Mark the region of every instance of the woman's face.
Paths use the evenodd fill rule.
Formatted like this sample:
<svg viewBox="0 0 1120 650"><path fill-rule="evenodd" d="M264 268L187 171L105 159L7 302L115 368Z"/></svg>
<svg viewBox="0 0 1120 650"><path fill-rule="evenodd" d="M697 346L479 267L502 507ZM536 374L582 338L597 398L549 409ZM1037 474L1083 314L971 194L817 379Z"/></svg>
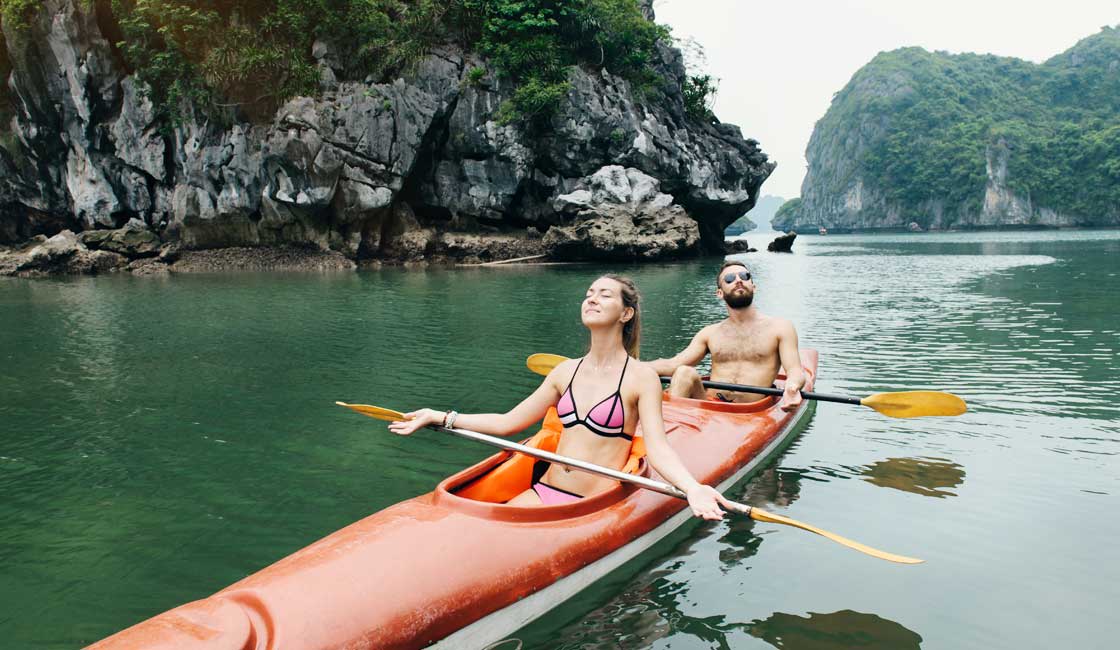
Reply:
<svg viewBox="0 0 1120 650"><path fill-rule="evenodd" d="M598 327L609 326L629 320L633 314L633 310L625 306L623 298L623 285L615 280L608 278L598 278L589 288L582 304L581 315L583 324L588 327Z"/></svg>

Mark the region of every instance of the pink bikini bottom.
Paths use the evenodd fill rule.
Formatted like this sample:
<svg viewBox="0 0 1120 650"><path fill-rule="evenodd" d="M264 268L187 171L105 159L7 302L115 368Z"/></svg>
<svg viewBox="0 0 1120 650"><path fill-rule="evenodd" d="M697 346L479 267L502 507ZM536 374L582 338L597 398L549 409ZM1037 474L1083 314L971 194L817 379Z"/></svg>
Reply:
<svg viewBox="0 0 1120 650"><path fill-rule="evenodd" d="M540 499L543 505L558 505L570 503L577 501L584 497L552 486L539 481L531 486Z"/></svg>

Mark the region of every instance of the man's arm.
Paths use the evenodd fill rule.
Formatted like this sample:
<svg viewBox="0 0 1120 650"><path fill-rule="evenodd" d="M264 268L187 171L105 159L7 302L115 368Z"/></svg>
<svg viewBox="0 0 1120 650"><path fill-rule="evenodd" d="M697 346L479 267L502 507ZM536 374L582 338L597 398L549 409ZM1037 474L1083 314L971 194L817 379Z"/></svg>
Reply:
<svg viewBox="0 0 1120 650"><path fill-rule="evenodd" d="M671 376L680 366L696 366L708 353L708 337L709 327L704 328L694 336L689 345L682 351L673 357L665 359L659 359L647 362L660 376Z"/></svg>
<svg viewBox="0 0 1120 650"><path fill-rule="evenodd" d="M779 328L778 352L780 361L786 375L786 380L782 404L783 410L791 410L799 406L802 401L800 392L806 381L800 358L797 332L792 322L783 320Z"/></svg>

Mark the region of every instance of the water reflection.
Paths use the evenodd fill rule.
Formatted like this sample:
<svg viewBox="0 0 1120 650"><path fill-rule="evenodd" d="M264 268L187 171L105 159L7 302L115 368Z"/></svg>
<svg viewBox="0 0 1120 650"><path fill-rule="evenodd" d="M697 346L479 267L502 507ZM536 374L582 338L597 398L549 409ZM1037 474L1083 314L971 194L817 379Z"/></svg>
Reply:
<svg viewBox="0 0 1120 650"><path fill-rule="evenodd" d="M766 619L752 622L746 627L750 634L765 641L777 648L787 648L799 650L832 650L836 648L856 648L868 650L906 650L919 648L923 637L896 622L875 615L847 610L842 610L828 614L810 613L805 617L777 612Z"/></svg>
<svg viewBox="0 0 1120 650"><path fill-rule="evenodd" d="M939 498L958 495L945 488L955 488L963 483L965 472L962 466L947 459L924 457L922 458L889 458L863 468L862 473L866 481L876 485L921 495Z"/></svg>
<svg viewBox="0 0 1120 650"><path fill-rule="evenodd" d="M538 640L531 636L525 639L527 647L546 647L558 650L615 650L621 647L648 647L658 640L681 634L706 642L709 647L730 650L727 634L745 628L744 624L727 621L725 615L693 616L685 612L689 589L687 583L672 580L671 575L681 568L679 562L648 574L637 584L620 594L609 604L592 612L577 624ZM564 641L555 645L548 643L547 639Z"/></svg>
<svg viewBox="0 0 1120 650"><path fill-rule="evenodd" d="M739 500L749 505L766 509L776 506L780 508L787 507L799 498L801 476L797 472L775 467L771 467L759 471L745 487ZM753 520L745 518L729 518L727 532L720 538L721 548L719 554L721 570L725 574L738 570L742 570L745 560L757 553L764 538L753 533Z"/></svg>
<svg viewBox="0 0 1120 650"><path fill-rule="evenodd" d="M771 467L759 471L747 485L744 492L743 499L748 505L763 507L772 505L786 508L799 498L801 491L802 474L796 470L788 468Z"/></svg>
<svg viewBox="0 0 1120 650"><path fill-rule="evenodd" d="M754 532L755 521L737 516L709 529L723 531L717 541L719 577L706 578L684 570L691 562L674 559L652 570L644 572L624 586L601 584L602 600L591 594L570 601L547 618L552 620L575 621L558 630L538 623L522 631L521 640L529 647L561 650L648 647L658 640L681 635L704 642L707 647L725 649L736 647L734 636L748 632L752 624L730 620L725 613L699 617L693 613L696 601L705 597L692 591L703 591L717 584L720 591L727 593L746 590L750 558L757 554L765 537ZM758 471L740 493L731 490L728 495L753 506L768 508L788 506L800 497L802 475L798 472L770 466ZM670 549L672 558L683 558L710 553L711 535L686 527L687 538ZM603 606L587 613L586 603L604 602Z"/></svg>

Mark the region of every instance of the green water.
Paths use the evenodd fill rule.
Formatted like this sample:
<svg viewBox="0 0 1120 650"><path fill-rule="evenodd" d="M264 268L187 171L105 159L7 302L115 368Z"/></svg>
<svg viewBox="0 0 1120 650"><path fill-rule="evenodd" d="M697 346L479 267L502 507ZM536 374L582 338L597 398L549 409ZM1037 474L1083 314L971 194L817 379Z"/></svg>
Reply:
<svg viewBox="0 0 1120 650"><path fill-rule="evenodd" d="M808 427L773 465L732 491L733 496L889 550L927 559L917 568L878 562L800 531L745 521L693 525L515 636L527 648L1113 648L1120 624L1113 611L1120 600L1120 378L1115 367L1120 341L1120 232L1077 232L803 237L792 255L750 253L762 310L794 319L804 346L821 350L820 391L858 394L917 388L950 390L970 401L970 413L955 419L891 420L866 409L821 403ZM112 277L0 282L0 647L73 649L183 602L203 597L373 511L431 489L439 479L489 452L431 432L405 440L332 404L337 399L409 408L425 405L484 411L507 408L537 385L523 358L538 350L578 355L585 340L577 312L586 285L607 267L573 266L292 275L220 275L161 278ZM610 270L634 275L645 295L644 357L672 354L700 327L721 317L711 278L718 259Z"/></svg>

